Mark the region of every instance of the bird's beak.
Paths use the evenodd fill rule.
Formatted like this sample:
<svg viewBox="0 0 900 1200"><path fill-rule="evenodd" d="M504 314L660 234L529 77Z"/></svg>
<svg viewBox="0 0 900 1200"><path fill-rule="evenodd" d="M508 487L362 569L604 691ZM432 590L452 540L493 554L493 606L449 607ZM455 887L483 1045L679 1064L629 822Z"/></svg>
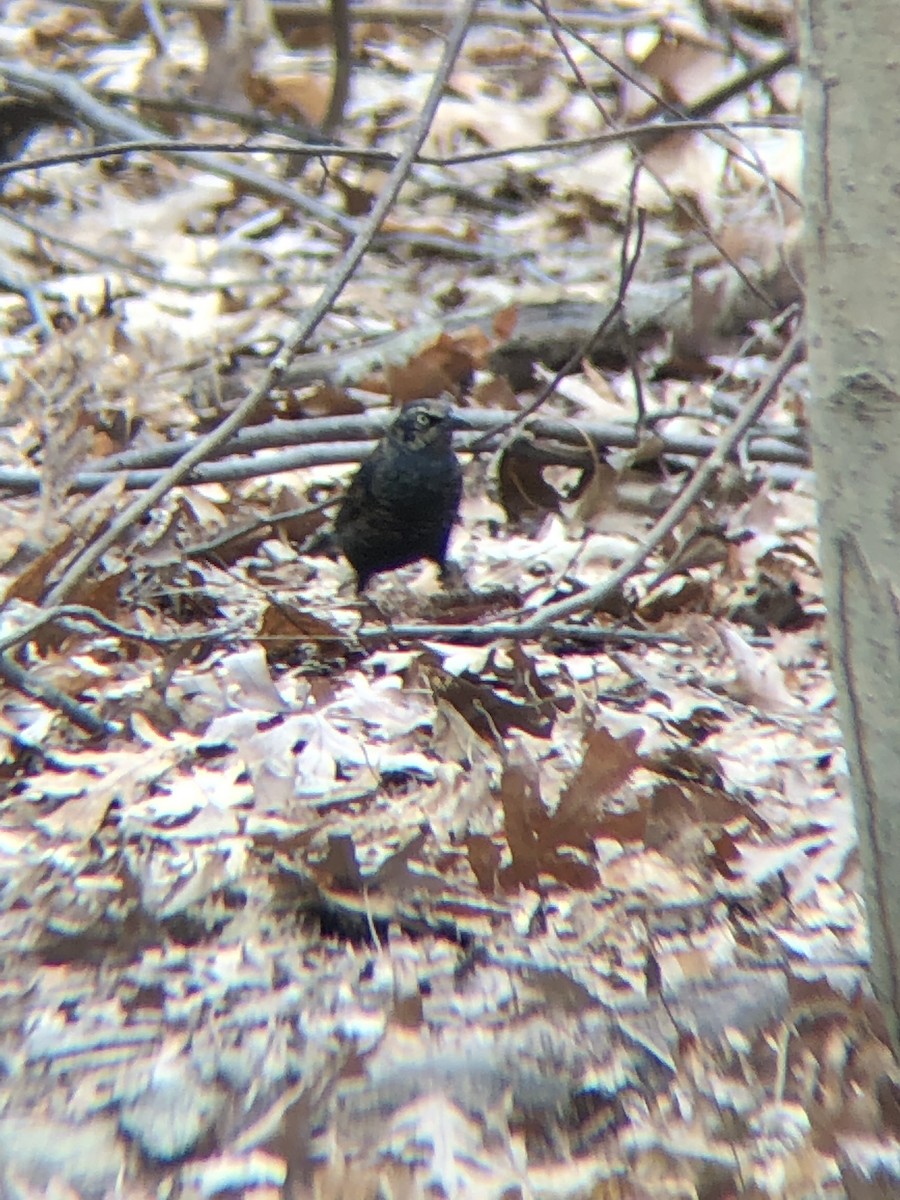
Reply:
<svg viewBox="0 0 900 1200"><path fill-rule="evenodd" d="M450 414L449 420L452 430L457 431L471 431L474 427L468 419L467 410L461 409L454 407Z"/></svg>

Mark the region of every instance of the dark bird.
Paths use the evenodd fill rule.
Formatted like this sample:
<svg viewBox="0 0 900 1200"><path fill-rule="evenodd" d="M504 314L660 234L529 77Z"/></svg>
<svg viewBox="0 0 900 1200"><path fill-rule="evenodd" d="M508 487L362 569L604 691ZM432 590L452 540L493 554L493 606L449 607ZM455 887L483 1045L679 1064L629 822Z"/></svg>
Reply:
<svg viewBox="0 0 900 1200"><path fill-rule="evenodd" d="M374 574L406 565L424 558L436 563L444 575L449 536L457 515L462 492L462 471L452 447L453 407L445 400L419 400L402 408L387 432L350 481L334 524L335 541L357 573L357 591L362 591Z"/></svg>

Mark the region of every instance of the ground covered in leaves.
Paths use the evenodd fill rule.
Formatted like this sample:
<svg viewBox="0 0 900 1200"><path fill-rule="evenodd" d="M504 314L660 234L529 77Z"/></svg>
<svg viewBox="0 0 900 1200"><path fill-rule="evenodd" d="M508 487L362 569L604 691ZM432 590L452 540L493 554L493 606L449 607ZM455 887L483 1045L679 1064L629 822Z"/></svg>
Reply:
<svg viewBox="0 0 900 1200"><path fill-rule="evenodd" d="M349 99L333 98L329 13L297 3L87 5L11 0L0 23L2 362L0 445L1 954L0 1196L674 1198L878 1196L898 1156L898 1092L868 987L859 867L824 637L798 343L799 83L788 3L625 1L611 9L484 3L471 13L461 54L449 65L453 12L396 3L353 9ZM327 533L343 483L399 402L449 392L468 426L458 443L467 482L447 586L423 563L380 577L360 599ZM425 143L377 230L364 227L418 127ZM257 388L258 399L224 448L201 443ZM441 61L452 68L433 121L421 116ZM673 507L691 474L719 447L690 505ZM300 330L298 353L273 375L270 357ZM192 475L166 475L184 452L201 446ZM335 281L357 242L366 249L342 288ZM325 296L325 317L307 332L303 322Z"/></svg>

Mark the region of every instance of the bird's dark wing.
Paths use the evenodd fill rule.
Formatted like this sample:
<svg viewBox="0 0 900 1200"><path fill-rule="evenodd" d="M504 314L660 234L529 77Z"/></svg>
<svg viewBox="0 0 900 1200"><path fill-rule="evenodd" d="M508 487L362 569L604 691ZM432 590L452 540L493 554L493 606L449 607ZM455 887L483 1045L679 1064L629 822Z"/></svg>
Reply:
<svg viewBox="0 0 900 1200"><path fill-rule="evenodd" d="M352 529L365 515L371 507L371 500L373 488L373 478L377 472L377 462L376 451L363 462L348 484L340 507L334 521L334 527L337 540L340 544L342 530Z"/></svg>

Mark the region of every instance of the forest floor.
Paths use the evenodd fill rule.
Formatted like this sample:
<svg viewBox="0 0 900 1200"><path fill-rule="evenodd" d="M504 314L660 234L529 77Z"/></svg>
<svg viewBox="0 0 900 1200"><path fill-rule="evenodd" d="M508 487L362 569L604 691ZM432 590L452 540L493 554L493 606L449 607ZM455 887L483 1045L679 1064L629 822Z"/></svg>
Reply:
<svg viewBox="0 0 900 1200"><path fill-rule="evenodd" d="M898 1086L868 982L858 854L825 638L805 411L809 391L801 341L799 76L788 0L622 0L614 6L372 4L353 8L349 96L327 137L334 35L326 10L303 4L9 0L0 19L0 279L1 798L0 803L0 1197L573 1198L869 1197L896 1193ZM341 488L399 403L449 393L471 427L457 441L466 485L447 586L422 562L378 577L361 600L326 534Z"/></svg>

